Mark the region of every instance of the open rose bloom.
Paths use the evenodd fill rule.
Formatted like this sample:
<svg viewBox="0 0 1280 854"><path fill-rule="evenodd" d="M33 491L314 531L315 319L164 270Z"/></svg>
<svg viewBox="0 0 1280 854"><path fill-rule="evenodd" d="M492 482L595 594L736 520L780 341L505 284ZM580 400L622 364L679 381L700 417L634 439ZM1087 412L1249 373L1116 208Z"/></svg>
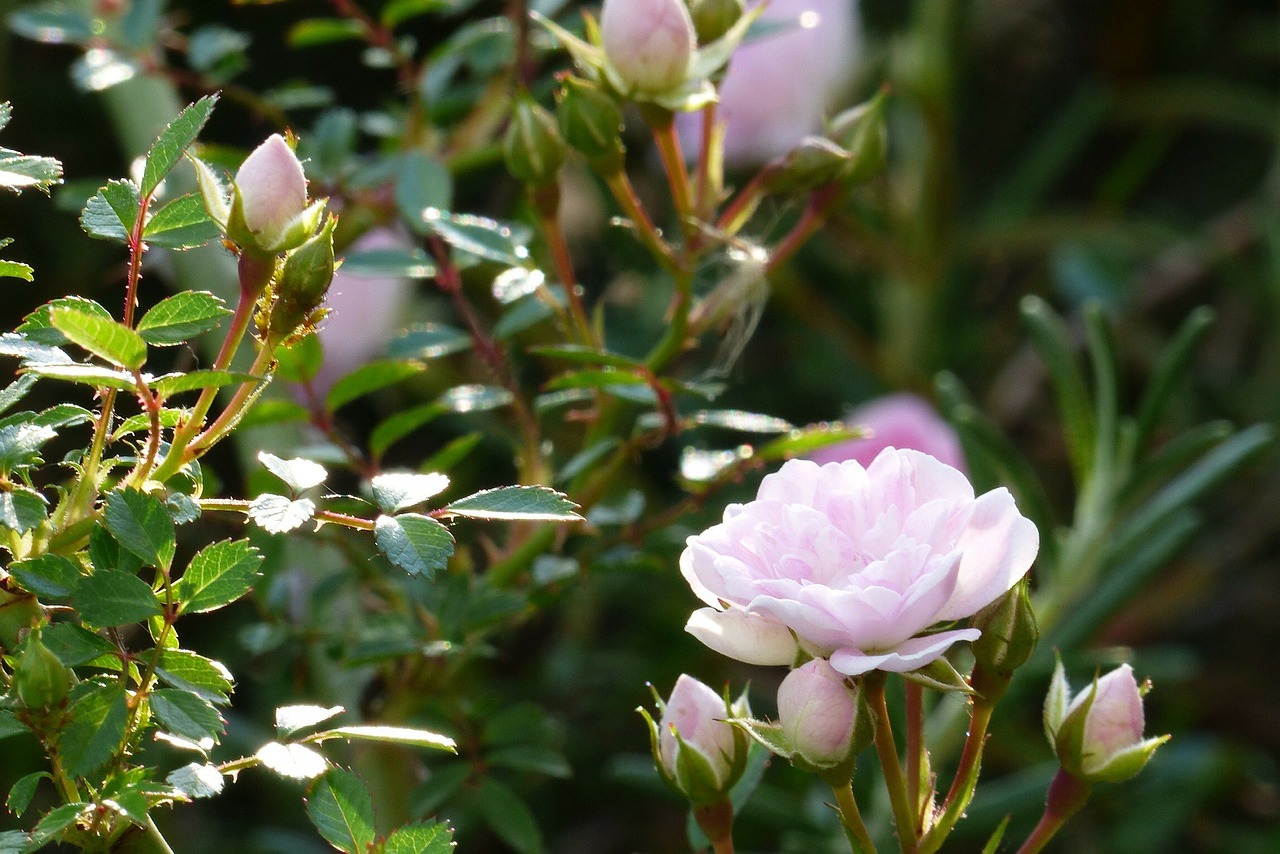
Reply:
<svg viewBox="0 0 1280 854"><path fill-rule="evenodd" d="M705 607L692 614L686 629L710 648L751 664L792 665L800 647L812 655L829 659L836 671L852 677L875 669L907 673L931 663L956 642L976 640L981 631L967 627L930 629L966 619L1007 592L1029 570L1038 550L1038 529L1018 512L1011 494L1001 487L976 498L964 474L924 453L887 448L866 468L854 461L823 465L795 459L764 479L755 501L726 508L723 522L690 539L680 561L682 573Z"/></svg>

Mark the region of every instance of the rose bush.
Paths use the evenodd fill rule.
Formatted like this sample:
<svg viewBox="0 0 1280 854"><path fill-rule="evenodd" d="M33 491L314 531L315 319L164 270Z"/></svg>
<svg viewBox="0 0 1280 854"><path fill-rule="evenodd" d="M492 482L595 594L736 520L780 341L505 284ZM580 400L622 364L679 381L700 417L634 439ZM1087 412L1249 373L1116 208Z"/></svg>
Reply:
<svg viewBox="0 0 1280 854"><path fill-rule="evenodd" d="M956 642L975 640L982 632L969 626L926 632L939 624L966 619L1007 592L1029 569L1040 545L1037 528L1019 513L1009 492L1001 487L976 498L964 474L923 453L887 448L866 468L854 461L823 465L795 459L763 480L756 500L727 507L723 522L688 540L680 569L694 592L707 606L690 616L686 629L706 645L730 657L756 664L791 664L800 650L828 659L836 670L851 677L876 669L899 672L915 670L935 660Z"/></svg>

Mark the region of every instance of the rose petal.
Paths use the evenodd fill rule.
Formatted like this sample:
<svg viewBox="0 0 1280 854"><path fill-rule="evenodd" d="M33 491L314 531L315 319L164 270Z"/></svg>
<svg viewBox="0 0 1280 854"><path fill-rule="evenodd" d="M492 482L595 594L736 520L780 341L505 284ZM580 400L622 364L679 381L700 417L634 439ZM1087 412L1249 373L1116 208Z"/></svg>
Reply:
<svg viewBox="0 0 1280 854"><path fill-rule="evenodd" d="M692 613L684 629L712 650L749 664L766 665L788 665L794 662L798 651L795 639L786 626L763 617L737 609L718 611L712 608L702 608Z"/></svg>

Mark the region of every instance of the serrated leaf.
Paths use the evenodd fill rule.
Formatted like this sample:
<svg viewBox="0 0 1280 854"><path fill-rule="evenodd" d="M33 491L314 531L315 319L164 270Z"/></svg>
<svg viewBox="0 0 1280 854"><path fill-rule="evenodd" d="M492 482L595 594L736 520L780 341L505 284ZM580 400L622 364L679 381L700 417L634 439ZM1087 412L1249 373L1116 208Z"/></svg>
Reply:
<svg viewBox="0 0 1280 854"><path fill-rule="evenodd" d="M384 513L393 514L426 501L448 488L449 480L447 476L437 473L422 474L393 472L376 476L371 482L371 486L375 501Z"/></svg>
<svg viewBox="0 0 1280 854"><path fill-rule="evenodd" d="M90 806L80 802L74 802L54 808L44 815L33 829L26 845L22 850L24 854L41 850L47 845L59 838L62 833L73 825Z"/></svg>
<svg viewBox="0 0 1280 854"><path fill-rule="evenodd" d="M170 773L166 778L166 782L182 795L192 799L213 797L221 793L225 785L225 778L216 766L209 764L191 763Z"/></svg>
<svg viewBox="0 0 1280 854"><path fill-rule="evenodd" d="M41 779L53 779L48 772L39 771L24 776L14 783L10 790L6 800L6 806L10 813L17 817L22 817L34 796Z"/></svg>
<svg viewBox="0 0 1280 854"><path fill-rule="evenodd" d="M120 651L105 638L73 623L54 623L44 627L42 638L44 643L66 667L79 667L107 655Z"/></svg>
<svg viewBox="0 0 1280 854"><path fill-rule="evenodd" d="M382 854L452 854L456 847L451 829L444 822L434 822L427 824L412 824L401 827L388 836L382 847Z"/></svg>
<svg viewBox="0 0 1280 854"><path fill-rule="evenodd" d="M185 343L192 338L216 327L222 318L232 313L221 299L206 291L185 291L162 300L150 309L137 324L137 331L147 343L158 346L169 346Z"/></svg>
<svg viewBox="0 0 1280 854"><path fill-rule="evenodd" d="M301 492L321 484L328 476L324 467L312 461L300 458L285 460L262 450L258 455L259 462L273 474L285 483L295 492Z"/></svg>
<svg viewBox="0 0 1280 854"><path fill-rule="evenodd" d="M369 445L374 458L379 460L391 446L431 421L447 412L446 408L433 403L420 405L394 414L380 423L371 434Z"/></svg>
<svg viewBox="0 0 1280 854"><path fill-rule="evenodd" d="M125 626L140 622L162 612L161 604L151 587L136 576L112 570L100 570L82 578L74 593L73 602L84 622L92 626L101 627Z"/></svg>
<svg viewBox="0 0 1280 854"><path fill-rule="evenodd" d="M221 235L220 227L210 217L205 208L202 198L195 194L188 194L175 199L154 212L145 225L143 235L144 241L154 247L176 250L184 250L203 246Z"/></svg>
<svg viewBox="0 0 1280 854"><path fill-rule="evenodd" d="M214 704L225 705L234 686L231 674L218 662L186 650L165 650L156 671L157 677L163 682L173 687L195 693Z"/></svg>
<svg viewBox="0 0 1280 854"><path fill-rule="evenodd" d="M263 494L252 500L246 512L250 519L269 533L280 534L294 530L304 524L314 516L316 507L312 500L305 498L295 500L286 496L271 494Z"/></svg>
<svg viewBox="0 0 1280 854"><path fill-rule="evenodd" d="M123 740L128 713L125 692L119 682L103 683L83 682L73 688L68 707L70 720L63 728L58 739L58 751L68 772L74 776L83 777L98 769L114 756Z"/></svg>
<svg viewBox="0 0 1280 854"><path fill-rule="evenodd" d="M0 146L0 187L18 191L31 188L47 191L52 185L62 182L62 165L56 159L44 156L26 155Z"/></svg>
<svg viewBox="0 0 1280 854"><path fill-rule="evenodd" d="M452 515L481 519L572 521L583 518L576 512L578 506L561 493L544 486L509 486L485 490L451 503L443 509Z"/></svg>
<svg viewBox="0 0 1280 854"><path fill-rule="evenodd" d="M387 351L388 358L399 360L420 359L431 359L466 350L472 347L472 338L466 333L453 327L442 324L428 323L410 327L390 342Z"/></svg>
<svg viewBox="0 0 1280 854"><path fill-rule="evenodd" d="M130 391L136 388L135 378L130 374L119 370L93 365L68 363L64 364L28 364L21 370L26 373L45 378L56 379L88 385L98 389L112 389Z"/></svg>
<svg viewBox="0 0 1280 854"><path fill-rule="evenodd" d="M171 689L158 689L150 694L151 711L165 731L197 741L204 738L211 738L216 742L225 729L223 721L217 711L207 700L186 691Z"/></svg>
<svg viewBox="0 0 1280 854"><path fill-rule="evenodd" d="M542 839L536 820L528 806L512 789L490 777L485 779L479 790L478 804L485 822L494 833L521 854L539 854L543 849Z"/></svg>
<svg viewBox="0 0 1280 854"><path fill-rule="evenodd" d="M173 558L176 545L174 524L163 503L151 496L133 489L114 491L107 496L103 518L105 526L122 547L143 560L148 565L158 567L168 567Z"/></svg>
<svg viewBox="0 0 1280 854"><path fill-rule="evenodd" d="M35 384L38 379L34 377L25 375L20 377L0 391L0 413L6 412L24 398Z"/></svg>
<svg viewBox="0 0 1280 854"><path fill-rule="evenodd" d="M38 361L54 361L53 354L46 353L44 359L38 355L10 349L34 345L43 345L54 347L67 343L67 338L52 326L51 316L54 309L62 307L71 308L108 320L114 319L108 310L95 301L80 296L68 296L53 300L32 310L17 328L18 336L7 334L2 339L5 345L3 352L26 360L34 355ZM60 361L71 361L64 355Z"/></svg>
<svg viewBox="0 0 1280 854"><path fill-rule="evenodd" d="M298 731L312 727L332 718L344 712L345 708L341 706L326 707L313 705L290 705L277 708L275 715L275 724L279 737L288 738Z"/></svg>
<svg viewBox="0 0 1280 854"><path fill-rule="evenodd" d="M46 554L40 556L12 563L8 569L12 577L22 589L46 599L64 599L73 595L83 575L80 565L75 561L65 556L53 554Z"/></svg>
<svg viewBox="0 0 1280 854"><path fill-rule="evenodd" d="M372 799L364 783L351 771L341 768L333 768L315 780L309 788L305 803L308 817L323 837L338 850L352 854L364 854L376 840Z"/></svg>
<svg viewBox="0 0 1280 854"><path fill-rule="evenodd" d="M359 398L378 390L403 381L417 375L425 369L420 363L401 361L376 361L364 365L335 382L326 397L326 408L331 412Z"/></svg>
<svg viewBox="0 0 1280 854"><path fill-rule="evenodd" d="M219 388L224 386L259 381L260 377L244 373L214 370L197 370L189 373L173 374L161 376L148 384L156 393L165 398L181 393L209 388Z"/></svg>
<svg viewBox="0 0 1280 854"><path fill-rule="evenodd" d="M89 313L84 313L72 308L57 308L52 311L51 318L53 325L71 341L106 361L129 370L139 370L146 360L146 343L137 332L113 320L108 321Z"/></svg>
<svg viewBox="0 0 1280 854"><path fill-rule="evenodd" d="M208 95L186 107L158 136L147 155L141 185L141 194L150 195L164 178L181 159L185 151L195 140L206 123L217 101L217 95Z"/></svg>
<svg viewBox="0 0 1280 854"><path fill-rule="evenodd" d="M46 503L42 496L32 490L16 487L9 490L0 491L0 526L10 529L20 534L24 534L43 523L48 517Z"/></svg>
<svg viewBox="0 0 1280 854"><path fill-rule="evenodd" d="M319 776L329 769L327 760L317 751L300 744L283 744L276 742L270 742L259 749L255 755L264 766L281 775L295 779L311 779Z"/></svg>
<svg viewBox="0 0 1280 854"><path fill-rule="evenodd" d="M383 742L431 748L457 753L456 742L450 737L426 730L393 726L371 725L354 725L330 729L307 737L305 741L318 743L337 738Z"/></svg>
<svg viewBox="0 0 1280 854"><path fill-rule="evenodd" d="M31 283L34 279L34 271L32 267L26 263L2 260L0 260L0 277L19 278Z"/></svg>
<svg viewBox="0 0 1280 854"><path fill-rule="evenodd" d="M48 442L57 436L56 432L52 427L26 423L11 423L0 427L0 472L6 475L18 468L34 464L39 461L39 451Z"/></svg>
<svg viewBox="0 0 1280 854"><path fill-rule="evenodd" d="M429 577L439 570L445 569L454 549L454 541L452 535L444 525L432 518L415 514L403 514L399 516L380 516L375 523L375 539L379 548L392 563L413 575L425 575Z"/></svg>
<svg viewBox="0 0 1280 854"><path fill-rule="evenodd" d="M125 242L129 240L141 203L137 186L130 181L120 181L112 180L87 201L80 218L81 227L91 237Z"/></svg>
<svg viewBox="0 0 1280 854"><path fill-rule="evenodd" d="M418 232L424 234L432 234L428 219L451 207L453 192L451 172L440 161L421 152L411 152L400 157L396 174L394 194L397 208L406 221Z"/></svg>
<svg viewBox="0 0 1280 854"><path fill-rule="evenodd" d="M428 208L418 214L417 222L410 221L421 233L436 235L455 249L479 259L491 261L510 266L522 266L528 256L528 250L515 242L511 228L490 218L467 214L459 214Z"/></svg>
<svg viewBox="0 0 1280 854"><path fill-rule="evenodd" d="M204 548L193 557L184 573L174 586L174 595L178 598L180 611L184 613L204 613L230 604L251 590L258 576L263 557L247 540L226 540Z"/></svg>

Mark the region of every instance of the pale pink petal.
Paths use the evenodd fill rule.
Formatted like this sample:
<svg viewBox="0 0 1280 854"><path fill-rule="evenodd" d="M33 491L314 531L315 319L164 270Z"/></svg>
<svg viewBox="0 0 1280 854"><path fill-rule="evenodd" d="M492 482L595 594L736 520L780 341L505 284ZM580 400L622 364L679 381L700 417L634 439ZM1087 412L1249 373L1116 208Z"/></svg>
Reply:
<svg viewBox="0 0 1280 854"><path fill-rule="evenodd" d="M838 650L829 657L833 668L848 676L856 676L876 669L894 672L909 672L928 665L943 655L950 646L959 641L972 641L980 637L981 632L975 629L961 629L915 638L904 642L891 651L886 653L866 652L857 649L847 648Z"/></svg>
<svg viewBox="0 0 1280 854"><path fill-rule="evenodd" d="M712 608L702 608L692 613L684 629L706 646L728 657L751 664L764 665L788 665L794 662L798 649L795 639L786 626L761 616L734 609L722 612Z"/></svg>
<svg viewBox="0 0 1280 854"><path fill-rule="evenodd" d="M983 495L976 501L969 522L956 547L963 552L958 583L955 592L939 613L939 620L957 620L969 617L1004 594L1027 573L1035 559L1039 543L1039 533L1034 523L1019 514L1011 494L1003 487Z"/></svg>

